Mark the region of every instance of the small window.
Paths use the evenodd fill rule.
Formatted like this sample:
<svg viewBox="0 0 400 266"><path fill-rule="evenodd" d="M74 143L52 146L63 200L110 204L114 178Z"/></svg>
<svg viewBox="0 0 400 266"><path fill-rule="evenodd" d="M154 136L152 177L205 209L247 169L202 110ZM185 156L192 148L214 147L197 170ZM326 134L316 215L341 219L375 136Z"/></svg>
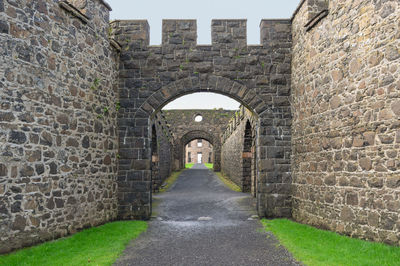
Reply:
<svg viewBox="0 0 400 266"><path fill-rule="evenodd" d="M188 152L188 161L190 164L192 160L191 159L191 152Z"/></svg>
<svg viewBox="0 0 400 266"><path fill-rule="evenodd" d="M203 119L204 118L200 115L196 115L194 119L196 123L197 122L201 122Z"/></svg>
<svg viewBox="0 0 400 266"><path fill-rule="evenodd" d="M202 147L202 139L198 139L197 146L198 147Z"/></svg>

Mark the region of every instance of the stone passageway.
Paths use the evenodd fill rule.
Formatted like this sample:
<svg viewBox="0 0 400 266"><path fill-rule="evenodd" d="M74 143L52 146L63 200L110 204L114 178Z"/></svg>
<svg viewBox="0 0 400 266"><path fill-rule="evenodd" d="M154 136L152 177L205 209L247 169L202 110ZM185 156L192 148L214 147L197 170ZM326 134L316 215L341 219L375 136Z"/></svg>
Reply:
<svg viewBox="0 0 400 266"><path fill-rule="evenodd" d="M184 171L173 186L165 193L160 194L154 197L155 203L153 214L155 218L150 221L148 231L130 244L115 265L297 265L297 263L284 247L278 247L278 241L270 234L264 232L258 219L250 218L256 214L252 198L247 194L232 191L223 185L216 175L202 164L197 164L191 169Z"/></svg>

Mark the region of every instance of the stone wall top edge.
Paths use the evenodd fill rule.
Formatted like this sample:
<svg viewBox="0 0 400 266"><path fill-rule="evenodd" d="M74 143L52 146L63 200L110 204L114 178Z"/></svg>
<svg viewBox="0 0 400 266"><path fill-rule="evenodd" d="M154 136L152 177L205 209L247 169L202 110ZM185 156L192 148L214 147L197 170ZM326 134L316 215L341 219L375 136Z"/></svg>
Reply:
<svg viewBox="0 0 400 266"><path fill-rule="evenodd" d="M197 19L162 19L162 21L176 21L185 22L183 21L197 22Z"/></svg>
<svg viewBox="0 0 400 266"><path fill-rule="evenodd" d="M112 11L112 7L104 0L99 0L99 2L105 6L109 11Z"/></svg>
<svg viewBox="0 0 400 266"><path fill-rule="evenodd" d="M289 18L277 18L273 19L261 19L261 22L289 22L292 20Z"/></svg>
<svg viewBox="0 0 400 266"><path fill-rule="evenodd" d="M299 4L293 14L291 18L290 19L292 22L296 16L299 12L302 7L306 1L307 0L301 0Z"/></svg>
<svg viewBox="0 0 400 266"><path fill-rule="evenodd" d="M247 19L212 19L212 21L247 21Z"/></svg>
<svg viewBox="0 0 400 266"><path fill-rule="evenodd" d="M290 24L292 23L292 20L290 19L262 19L260 22L259 26L262 27L262 24L274 24L278 23L283 24L281 23Z"/></svg>
<svg viewBox="0 0 400 266"><path fill-rule="evenodd" d="M110 24L114 23L123 22L127 22L125 23L132 22L137 23L141 22L142 23L144 22L148 24L148 20L146 19L118 19L110 21Z"/></svg>

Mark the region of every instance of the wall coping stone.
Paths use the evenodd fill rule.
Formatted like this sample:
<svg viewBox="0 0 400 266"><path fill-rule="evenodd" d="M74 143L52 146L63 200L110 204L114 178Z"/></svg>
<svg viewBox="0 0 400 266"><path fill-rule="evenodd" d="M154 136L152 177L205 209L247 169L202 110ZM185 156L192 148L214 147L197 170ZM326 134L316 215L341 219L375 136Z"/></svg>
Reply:
<svg viewBox="0 0 400 266"><path fill-rule="evenodd" d="M317 25L319 21L320 21L328 15L329 13L328 9L324 9L306 23L304 27L305 27L307 32L311 30L313 27ZM294 22L293 21L299 12L300 10L307 0L302 0L297 7L292 16L290 19L291 22Z"/></svg>
<svg viewBox="0 0 400 266"><path fill-rule="evenodd" d="M307 32L309 31L315 26L324 18L329 14L329 12L328 10L324 10L322 11L308 22L306 24L304 27L305 27Z"/></svg>
<svg viewBox="0 0 400 266"><path fill-rule="evenodd" d="M119 52L121 52L122 48L122 46L114 39L110 39L110 43L113 48L114 48Z"/></svg>
<svg viewBox="0 0 400 266"><path fill-rule="evenodd" d="M87 24L89 22L89 18L79 10L68 2L66 1L61 1L60 3L59 1L59 6L63 9L70 13L74 16L81 20L84 24Z"/></svg>

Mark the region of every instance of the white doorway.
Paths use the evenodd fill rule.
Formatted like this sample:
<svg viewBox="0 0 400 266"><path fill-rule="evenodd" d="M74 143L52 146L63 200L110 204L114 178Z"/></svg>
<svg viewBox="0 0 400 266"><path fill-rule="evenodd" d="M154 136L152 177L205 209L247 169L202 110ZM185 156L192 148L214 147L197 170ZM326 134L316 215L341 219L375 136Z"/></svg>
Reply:
<svg viewBox="0 0 400 266"><path fill-rule="evenodd" d="M200 152L198 152L197 157L197 163L202 163L202 153Z"/></svg>

